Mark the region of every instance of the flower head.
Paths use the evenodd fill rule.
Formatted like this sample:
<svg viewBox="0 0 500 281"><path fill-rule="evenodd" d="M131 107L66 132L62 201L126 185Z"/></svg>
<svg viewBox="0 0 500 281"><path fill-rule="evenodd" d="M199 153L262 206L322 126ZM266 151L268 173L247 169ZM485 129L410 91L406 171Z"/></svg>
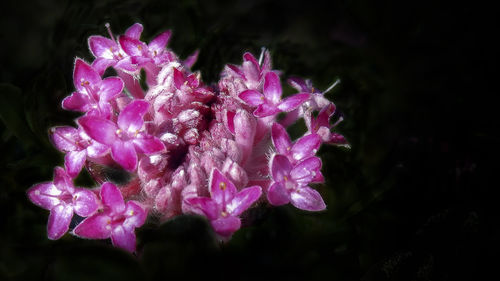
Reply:
<svg viewBox="0 0 500 281"><path fill-rule="evenodd" d="M40 183L30 188L27 192L28 198L35 204L45 209L50 210L49 220L47 226L48 237L53 240L58 239L68 231L70 223L74 213L83 217L89 216L97 210L97 199L92 191L81 188L74 188L72 178L68 175L64 169L60 167L56 167L54 171L54 180L51 182Z"/></svg>

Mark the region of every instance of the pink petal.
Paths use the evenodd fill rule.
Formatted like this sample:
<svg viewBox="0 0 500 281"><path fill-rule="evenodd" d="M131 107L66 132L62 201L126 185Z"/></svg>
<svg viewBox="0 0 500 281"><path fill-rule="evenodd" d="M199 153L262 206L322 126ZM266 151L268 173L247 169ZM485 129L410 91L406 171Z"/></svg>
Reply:
<svg viewBox="0 0 500 281"><path fill-rule="evenodd" d="M265 79L263 89L264 94L266 98L274 104L278 104L281 98L282 92L281 84L280 83L280 79L276 73L272 72L268 72L265 77Z"/></svg>
<svg viewBox="0 0 500 281"><path fill-rule="evenodd" d="M211 198L201 197L194 197L192 198L188 198L184 201L189 205L191 211L192 211L197 214L200 215L206 216L209 220L213 220L217 218L219 215L219 209L217 205Z"/></svg>
<svg viewBox="0 0 500 281"><path fill-rule="evenodd" d="M52 240L58 239L62 236L68 231L70 222L73 215L73 210L72 206L63 203L58 205L51 209L49 217L47 226L48 238Z"/></svg>
<svg viewBox="0 0 500 281"><path fill-rule="evenodd" d="M249 105L253 106L257 106L264 103L265 99L264 95L259 92L255 90L246 90L242 92L237 96L241 99L246 103Z"/></svg>
<svg viewBox="0 0 500 281"><path fill-rule="evenodd" d="M189 56L183 61L183 65L188 68L191 68L196 62L198 58L199 52L199 50L196 50L194 53Z"/></svg>
<svg viewBox="0 0 500 281"><path fill-rule="evenodd" d="M113 122L108 120L93 116L84 116L76 120L79 124L88 135L93 139L103 144L112 145L115 141L117 139L116 132L118 128Z"/></svg>
<svg viewBox="0 0 500 281"><path fill-rule="evenodd" d="M139 39L143 30L143 28L142 24L139 23L135 23L126 30L125 35L131 38L135 39Z"/></svg>
<svg viewBox="0 0 500 281"><path fill-rule="evenodd" d="M107 102L111 100L117 96L121 93L124 87L124 84L122 80L118 77L109 77L102 80L100 91L100 100L103 101Z"/></svg>
<svg viewBox="0 0 500 281"><path fill-rule="evenodd" d="M211 221L211 224L217 234L222 235L220 236L228 237L230 236L241 227L241 221L240 219L235 217L230 216L228 217L219 219Z"/></svg>
<svg viewBox="0 0 500 281"><path fill-rule="evenodd" d="M233 183L222 174L218 169L214 168L212 171L209 181L210 183L210 191L212 199L220 206L225 206L232 200L234 196L237 191Z"/></svg>
<svg viewBox="0 0 500 281"><path fill-rule="evenodd" d="M138 71L138 66L133 63L131 57L125 57L117 62L114 66L115 69L121 70L133 73L134 72ZM130 91L130 88L126 85L128 90ZM123 76L121 75L120 76L123 80Z"/></svg>
<svg viewBox="0 0 500 281"><path fill-rule="evenodd" d="M73 194L74 201L73 205L75 213L80 216L85 217L92 215L97 209L98 208L97 201L97 197L92 191L84 189L79 189L78 191Z"/></svg>
<svg viewBox="0 0 500 281"><path fill-rule="evenodd" d="M113 59L109 59L100 57L94 60L91 65L94 69L99 75L103 75L106 70L108 67L116 65L117 61L118 60Z"/></svg>
<svg viewBox="0 0 500 281"><path fill-rule="evenodd" d="M101 144L95 141L93 141L93 143L89 146L86 148L88 157L94 158L98 158L103 156L108 152L109 148L109 146Z"/></svg>
<svg viewBox="0 0 500 281"><path fill-rule="evenodd" d="M54 184L59 190L63 191L67 191L71 193L74 191L73 179L69 176L65 169L64 169L60 167L55 167L54 172Z"/></svg>
<svg viewBox="0 0 500 281"><path fill-rule="evenodd" d="M234 118L236 114L235 112L231 111L227 111L226 114L226 118L227 124L226 122L227 128L233 135L235 133L234 122Z"/></svg>
<svg viewBox="0 0 500 281"><path fill-rule="evenodd" d="M120 35L119 40L120 45L125 52L126 53L131 56L144 56L146 51L147 51L147 45L140 41L136 39L134 39L130 37L125 36L121 36Z"/></svg>
<svg viewBox="0 0 500 281"><path fill-rule="evenodd" d="M275 122L272 126L271 133L272 137L272 141L277 152L284 155L288 154L291 149L292 145L290 138L288 134L283 126Z"/></svg>
<svg viewBox="0 0 500 281"><path fill-rule="evenodd" d="M113 159L125 169L128 171L133 171L136 169L138 160L136 151L134 145L131 141L123 142L124 141L117 140L111 147L111 154Z"/></svg>
<svg viewBox="0 0 500 281"><path fill-rule="evenodd" d="M313 156L314 155L321 144L321 140L319 136L316 134L309 134L297 140L297 141L293 146L291 150L293 159L297 161L299 161L307 157Z"/></svg>
<svg viewBox="0 0 500 281"><path fill-rule="evenodd" d="M228 213L232 216L238 216L244 211L250 207L254 202L258 200L262 193L262 190L260 186L252 186L243 189L235 195L233 199L226 207Z"/></svg>
<svg viewBox="0 0 500 281"><path fill-rule="evenodd" d="M270 52L267 50L265 50L264 53L264 58L262 63L261 72L262 73L264 73L271 70L271 63Z"/></svg>
<svg viewBox="0 0 500 281"><path fill-rule="evenodd" d="M320 173L321 166L322 164L320 158L316 157L309 157L296 165L292 170L290 174L293 180L302 185L305 185L309 183L317 173Z"/></svg>
<svg viewBox="0 0 500 281"><path fill-rule="evenodd" d="M245 110L239 108L233 120L234 132L235 136L235 140L242 154L241 165L243 165L250 156L253 150L254 139L256 132L257 123L256 119Z"/></svg>
<svg viewBox="0 0 500 281"><path fill-rule="evenodd" d="M114 59L113 54L114 51L117 51L118 47L116 43L110 39L102 36L90 36L88 40L89 49L90 49L93 54L96 58L103 58L112 60Z"/></svg>
<svg viewBox="0 0 500 281"><path fill-rule="evenodd" d="M146 219L147 215L145 211L137 202L133 201L128 201L126 204L126 209L124 213L125 216L127 217L123 224L125 227L130 229L140 227L144 224Z"/></svg>
<svg viewBox="0 0 500 281"><path fill-rule="evenodd" d="M73 151L78 149L75 142L80 139L78 130L75 128L67 126L63 126L61 127L55 127L51 128L49 132L49 136L52 142L57 149L63 152Z"/></svg>
<svg viewBox="0 0 500 281"><path fill-rule="evenodd" d="M113 184L109 182L105 182L102 186L101 189L100 194L102 202L104 205L109 207L115 213L120 213L124 211L125 209L125 205L122 194L121 193L119 189Z"/></svg>
<svg viewBox="0 0 500 281"><path fill-rule="evenodd" d="M73 92L71 95L63 99L62 104L63 109L77 111L84 112L88 110L89 108L90 101L87 95L79 92Z"/></svg>
<svg viewBox="0 0 500 281"><path fill-rule="evenodd" d="M65 156L65 167L67 171L68 174L73 178L75 178L80 172L82 168L85 163L87 154L85 149L80 151L72 151L68 152Z"/></svg>
<svg viewBox="0 0 500 281"><path fill-rule="evenodd" d="M134 231L134 229L128 229L120 225L120 226L115 227L112 232L111 235L112 244L117 247L121 248L128 251L132 253L135 252L136 248L136 237Z"/></svg>
<svg viewBox="0 0 500 281"><path fill-rule="evenodd" d="M52 182L45 182L47 183L42 183L35 185L28 190L27 193L28 198L36 205L45 209L49 210L60 203L58 196L62 193L61 190L57 189Z"/></svg>
<svg viewBox="0 0 500 281"><path fill-rule="evenodd" d="M258 64L257 65L255 64L251 61L244 61L242 65L242 71L243 69L244 76L247 81L259 81L260 77L260 72Z"/></svg>
<svg viewBox="0 0 500 281"><path fill-rule="evenodd" d="M134 134L141 129L144 123L143 117L147 112L149 107L149 103L144 100L134 100L122 110L118 117L117 123L120 128L130 134Z"/></svg>
<svg viewBox="0 0 500 281"><path fill-rule="evenodd" d="M287 98L281 102L278 106L279 109L283 111L289 112L295 109L310 98L310 94L304 93L300 93L295 95L294 95Z"/></svg>
<svg viewBox="0 0 500 281"><path fill-rule="evenodd" d="M278 154L274 154L271 159L270 161L271 165L271 170L272 176L274 181L279 182L285 181L285 177L289 177L290 172L293 168L292 165L286 156Z"/></svg>
<svg viewBox="0 0 500 281"><path fill-rule="evenodd" d="M299 77L292 77L287 80L287 81L289 85L296 89L300 92L309 92L308 88L306 84L305 80Z"/></svg>
<svg viewBox="0 0 500 281"><path fill-rule="evenodd" d="M173 71L173 76L174 84L177 89L181 89L182 85L184 84L185 80L184 74L176 68L174 66Z"/></svg>
<svg viewBox="0 0 500 281"><path fill-rule="evenodd" d="M159 53L165 49L166 45L167 45L171 35L171 31L169 30L163 32L152 40L148 45L151 51L155 51L156 49L157 53Z"/></svg>
<svg viewBox="0 0 500 281"><path fill-rule="evenodd" d="M269 103L264 103L260 105L259 105L255 111L253 112L254 116L262 118L263 117L271 116L276 114L280 112L280 111L276 106L268 104Z"/></svg>
<svg viewBox="0 0 500 281"><path fill-rule="evenodd" d="M284 185L279 182L275 182L270 186L267 194L267 198L270 204L275 205L273 206L278 206L286 204L290 201L290 198L288 193Z"/></svg>
<svg viewBox="0 0 500 281"><path fill-rule="evenodd" d="M144 135L144 136L137 138L136 138L132 140L135 146L136 150L146 154L151 154L160 152L166 149L166 148L163 142L157 138L153 136L149 135Z"/></svg>
<svg viewBox="0 0 500 281"><path fill-rule="evenodd" d="M83 220L79 225L77 225L73 231L73 234L80 237L92 239L105 239L110 237L111 233L111 218L105 213L101 214L96 214Z"/></svg>
<svg viewBox="0 0 500 281"><path fill-rule="evenodd" d="M89 87L100 84L101 82L101 78L99 74L88 64L81 59L77 58L75 61L75 64L73 76L73 80L75 87L78 91L78 92L82 92L86 91L84 84L88 83Z"/></svg>
<svg viewBox="0 0 500 281"><path fill-rule="evenodd" d="M303 187L296 190L291 193L291 197L290 202L296 207L303 210L312 211L318 211L325 210L326 206L320 194L315 190L311 188L307 187Z"/></svg>

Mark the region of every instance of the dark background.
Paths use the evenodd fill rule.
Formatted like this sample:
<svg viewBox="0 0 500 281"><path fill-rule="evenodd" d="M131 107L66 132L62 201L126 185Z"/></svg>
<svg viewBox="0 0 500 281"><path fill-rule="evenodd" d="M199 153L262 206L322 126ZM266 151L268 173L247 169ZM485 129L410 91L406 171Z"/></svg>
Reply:
<svg viewBox="0 0 500 281"><path fill-rule="evenodd" d="M166 1L38 1L3 3L0 15L1 35L0 135L1 139L0 232L0 280L170 280L208 278L238 280L270 279L299 280L481 280L498 265L500 232L493 191L498 188L496 173L499 140L496 136L498 105L491 100L498 79L491 74L497 65L499 45L495 43L498 32L495 11L476 2L463 5L416 1L329 1ZM92 60L86 41L89 35L99 34L107 37L104 22L110 22L115 34L119 34L136 21L145 26L142 38L146 42L165 29L174 30L169 46L183 58L199 47L201 56L193 68L202 71L205 82L215 82L225 63L239 64L244 50L258 54L262 45L271 50L275 68L283 70L285 76L298 75L313 79L316 88L325 89L338 77L342 83L328 94L346 119L338 128L352 144L352 150L323 146L319 153L323 159L326 183L317 187L328 205L327 212L308 213L289 206L253 210L253 226L242 229L225 245L217 244L205 221L191 217L180 217L159 227L151 222L137 232L142 257L138 259L111 247L110 242L81 240L68 235L57 241L47 240L45 230L48 212L28 202L25 192L32 184L51 180L53 167L63 163L62 155L49 144L47 128L57 125L70 125L78 115L61 109L60 101L74 90L71 78L75 56ZM84 174L77 182L89 186Z"/></svg>

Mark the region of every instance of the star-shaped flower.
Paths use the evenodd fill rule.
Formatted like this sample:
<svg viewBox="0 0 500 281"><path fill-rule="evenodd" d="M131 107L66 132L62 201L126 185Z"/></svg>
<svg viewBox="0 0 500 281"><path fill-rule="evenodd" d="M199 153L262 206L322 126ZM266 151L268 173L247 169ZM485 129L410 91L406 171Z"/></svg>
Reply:
<svg viewBox="0 0 500 281"><path fill-rule="evenodd" d="M73 234L80 237L94 239L105 239L110 238L114 246L122 248L130 252L135 252L136 246L136 242L135 229L143 225L146 219L147 214L138 202L132 200L125 203L119 189L113 183L105 182L101 188L100 195L104 209L87 218L74 228Z"/></svg>
<svg viewBox="0 0 500 281"><path fill-rule="evenodd" d="M116 97L122 92L124 85L123 81L117 77L109 77L101 80L101 77L92 67L82 60L78 58L76 58L73 76L73 80L76 90L69 96L64 99L62 103L63 109L72 110L83 112L90 112L91 114L100 116L104 118L109 118L112 112L112 108L109 102Z"/></svg>
<svg viewBox="0 0 500 281"><path fill-rule="evenodd" d="M268 72L265 76L263 94L256 90L246 90L239 94L239 98L249 105L257 107L253 113L257 117L264 117L274 115L282 111L288 112L293 110L305 101L309 99L309 93L302 93L296 94L281 101L282 90L279 77L273 72Z"/></svg>
<svg viewBox="0 0 500 281"><path fill-rule="evenodd" d="M74 213L80 216L85 217L91 215L96 211L98 206L97 202L97 198L93 192L89 190L81 188L75 188L71 178L61 166L54 169L54 178L53 182L47 182L38 184L30 188L27 192L28 198L35 204L45 209L50 210L49 220L47 226L48 237L53 240L58 239L64 235L68 231L70 223Z"/></svg>
<svg viewBox="0 0 500 281"><path fill-rule="evenodd" d="M117 124L111 121L100 117L92 116L85 116L78 119L78 122L89 136L98 142L111 147L111 156L115 161L128 171L132 171L136 169L138 160L137 152L148 154L158 153L164 150L165 146L161 140L156 137L149 134L144 130L144 122L143 118L149 107L149 103L143 100L134 100L121 111L118 117Z"/></svg>
<svg viewBox="0 0 500 281"><path fill-rule="evenodd" d="M270 162L270 168L273 182L269 188L267 195L269 202L273 205L283 205L290 202L297 208L310 211L319 211L324 210L326 206L320 194L315 190L307 186L316 176L319 172L321 167L321 160L316 157L311 157L306 159L294 166L293 166L285 155L274 154Z"/></svg>
<svg viewBox="0 0 500 281"><path fill-rule="evenodd" d="M289 161L294 164L306 158L314 156L321 143L320 137L315 134L310 134L299 138L296 142L292 144L289 136L284 127L277 123L273 123L271 131L272 141L277 152L280 154L287 156Z"/></svg>
<svg viewBox="0 0 500 281"><path fill-rule="evenodd" d="M108 151L109 147L92 140L81 128L79 129L67 126L53 127L49 132L49 136L56 148L62 152L66 153L65 158L65 167L68 174L73 178L78 175L85 163L87 156L91 158L98 158L103 156Z"/></svg>
<svg viewBox="0 0 500 281"><path fill-rule="evenodd" d="M211 198L203 197L195 197L186 199L186 203L190 206L192 211L208 218L216 233L225 238L230 237L234 232L240 228L241 222L239 215L253 204L261 195L262 191L260 186L253 186L245 188L238 192L233 183L228 179L217 169L213 169L210 178L210 192Z"/></svg>

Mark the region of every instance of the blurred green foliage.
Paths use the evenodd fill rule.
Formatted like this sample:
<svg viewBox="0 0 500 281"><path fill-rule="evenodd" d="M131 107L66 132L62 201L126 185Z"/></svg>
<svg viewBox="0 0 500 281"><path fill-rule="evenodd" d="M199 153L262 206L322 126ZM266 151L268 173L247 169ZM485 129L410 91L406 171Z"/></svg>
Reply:
<svg viewBox="0 0 500 281"><path fill-rule="evenodd" d="M392 3L388 1L185 1L123 0L91 1L32 1L22 8L15 1L8 1L1 11L2 39L0 95L1 176L0 197L0 280L120 280L195 279L208 278L238 280L266 279L313 280L479 280L498 258L499 234L498 217L494 216L493 178L499 139L493 135L499 124L493 116L497 105L488 101L496 79L489 74L496 66L498 45L492 44L494 17L487 7L453 6L431 2ZM32 205L24 193L33 184L52 179L52 168L63 163L62 156L48 142L47 129L56 125L71 125L77 114L60 109L60 101L73 91L72 75L74 56L92 60L86 41L93 34L106 35L106 21L118 35L134 22L141 22L145 28L142 38L146 42L165 29L174 30L169 46L183 58L197 49L201 51L194 69L201 71L205 82L215 82L225 63L240 63L244 50L258 54L263 45L271 51L275 68L283 70L285 76L297 75L312 79L317 88L325 89L338 77L342 83L328 94L346 120L337 127L351 142L352 150L324 146L320 151L326 183L317 187L327 203L329 210L319 213L307 213L288 206L270 209L260 208L252 211L253 225L240 230L228 244L218 245L206 222L196 217L179 217L158 227L153 221L137 232L139 247L142 251L139 260L113 247L107 241L86 241L67 235L57 241L47 240L45 227L48 212Z"/></svg>

